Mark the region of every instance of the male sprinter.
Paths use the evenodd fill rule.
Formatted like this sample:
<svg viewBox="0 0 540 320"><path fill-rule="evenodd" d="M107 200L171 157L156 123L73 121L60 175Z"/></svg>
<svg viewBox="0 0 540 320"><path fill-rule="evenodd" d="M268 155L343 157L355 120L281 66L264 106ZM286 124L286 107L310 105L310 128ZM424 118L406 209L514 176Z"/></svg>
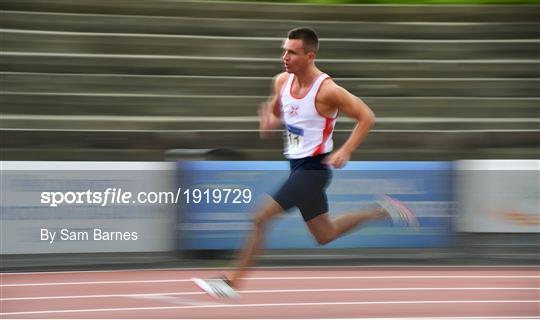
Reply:
<svg viewBox="0 0 540 320"><path fill-rule="evenodd" d="M347 233L364 223L376 219L390 219L394 225L417 227L419 223L413 213L397 200L384 195L371 211L346 214L332 220L328 213L328 205L325 190L329 182L331 173L329 167L342 168L350 158L351 154L362 142L375 123L374 114L365 103L334 82L331 78L316 67L315 60L318 49L318 35L310 28L297 28L290 31L283 45L283 60L285 71L274 78L272 96L260 109L260 128L262 138L271 130L284 124L286 130L285 139L285 154L290 162L291 173L288 179L255 216L254 229L248 244L238 258L235 269L225 276L215 279L193 279L196 284L214 298L235 298L243 276L259 251L270 221L292 207L298 207L309 230L319 244L324 245ZM332 153L333 146L332 135L337 115L339 110L358 122L345 144Z"/></svg>

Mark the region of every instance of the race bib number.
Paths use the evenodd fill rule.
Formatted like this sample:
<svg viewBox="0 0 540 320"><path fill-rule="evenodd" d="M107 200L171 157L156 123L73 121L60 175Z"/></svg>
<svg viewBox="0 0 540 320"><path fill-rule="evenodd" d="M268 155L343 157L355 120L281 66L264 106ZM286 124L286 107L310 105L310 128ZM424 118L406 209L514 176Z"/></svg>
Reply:
<svg viewBox="0 0 540 320"><path fill-rule="evenodd" d="M285 138L287 146L288 151L292 153L302 150L304 142L304 130L301 128L296 127L288 125L287 126L287 130Z"/></svg>

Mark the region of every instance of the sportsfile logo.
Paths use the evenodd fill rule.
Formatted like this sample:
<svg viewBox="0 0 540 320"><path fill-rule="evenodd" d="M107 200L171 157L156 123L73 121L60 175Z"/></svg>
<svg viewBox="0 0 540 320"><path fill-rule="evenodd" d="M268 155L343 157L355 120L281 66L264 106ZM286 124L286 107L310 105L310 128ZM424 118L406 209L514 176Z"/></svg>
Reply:
<svg viewBox="0 0 540 320"><path fill-rule="evenodd" d="M105 206L112 204L125 204L136 203L136 201L132 199L132 192L124 191L120 188L108 188L103 191L93 191L89 190L83 191L51 192L41 192L41 204L47 204L51 207L57 207L62 204L91 204ZM161 192L159 193L151 192L146 194L146 198L141 195L145 193L139 193L138 201L142 203L162 203L161 200L165 203L170 200L173 201L175 195L171 192Z"/></svg>
<svg viewBox="0 0 540 320"><path fill-rule="evenodd" d="M247 204L252 202L252 191L249 189L241 189L229 188L199 189L179 188L175 191L143 192L139 192L134 196L132 192L122 190L122 188L108 188L103 191L96 191L88 190L84 191L50 192L41 192L41 204L49 205L51 207L57 207L62 204L75 205L97 205L103 207L109 205L148 204L175 204L182 202L189 204Z"/></svg>

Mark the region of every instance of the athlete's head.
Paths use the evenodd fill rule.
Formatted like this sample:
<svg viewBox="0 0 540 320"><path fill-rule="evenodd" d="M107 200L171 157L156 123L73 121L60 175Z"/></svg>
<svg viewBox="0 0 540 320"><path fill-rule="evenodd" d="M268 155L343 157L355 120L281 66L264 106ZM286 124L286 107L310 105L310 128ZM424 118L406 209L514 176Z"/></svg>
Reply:
<svg viewBox="0 0 540 320"><path fill-rule="evenodd" d="M288 33L288 39L295 40L302 40L303 46L305 53L312 52L316 54L318 51L319 44L318 43L318 37L316 33L313 29L305 27L301 27L290 30Z"/></svg>
<svg viewBox="0 0 540 320"><path fill-rule="evenodd" d="M307 67L314 62L318 48L318 37L314 30L304 27L296 28L289 31L287 38L284 42L283 47L283 59L285 68L287 72L294 73L299 71Z"/></svg>

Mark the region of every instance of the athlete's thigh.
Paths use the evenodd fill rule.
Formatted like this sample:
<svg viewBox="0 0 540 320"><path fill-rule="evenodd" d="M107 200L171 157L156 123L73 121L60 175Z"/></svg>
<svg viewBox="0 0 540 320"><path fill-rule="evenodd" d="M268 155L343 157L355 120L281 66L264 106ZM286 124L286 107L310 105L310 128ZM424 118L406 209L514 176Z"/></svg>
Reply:
<svg viewBox="0 0 540 320"><path fill-rule="evenodd" d="M279 216L283 214L284 210L281 205L277 202L272 197L268 196L264 201L264 202L258 209L255 218L258 221L267 221L275 217Z"/></svg>
<svg viewBox="0 0 540 320"><path fill-rule="evenodd" d="M329 170L298 170L289 176L287 180L273 198L286 210L294 206L298 206L305 202L309 202L312 197L322 192L324 189L329 179Z"/></svg>
<svg viewBox="0 0 540 320"><path fill-rule="evenodd" d="M278 190L272 197L284 210L288 210L293 207L298 206L299 201L307 196L308 191L305 187L306 183L302 173L297 171L291 174Z"/></svg>

